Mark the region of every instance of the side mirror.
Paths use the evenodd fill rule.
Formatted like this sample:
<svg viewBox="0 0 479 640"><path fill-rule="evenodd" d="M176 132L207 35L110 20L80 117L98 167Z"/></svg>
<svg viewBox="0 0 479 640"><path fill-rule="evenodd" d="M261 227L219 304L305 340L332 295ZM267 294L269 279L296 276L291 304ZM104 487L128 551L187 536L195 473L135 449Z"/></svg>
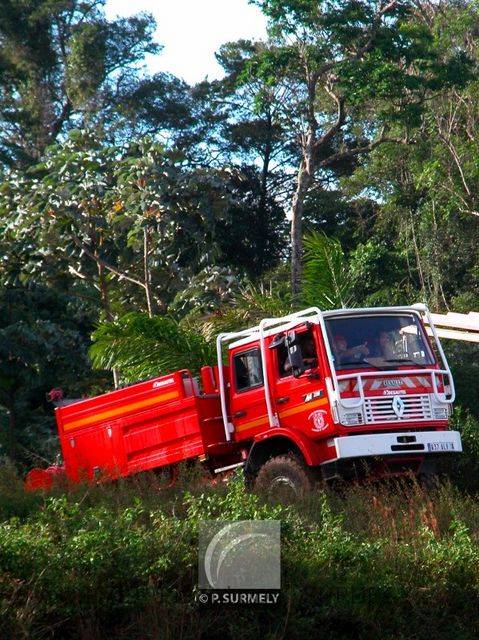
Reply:
<svg viewBox="0 0 479 640"><path fill-rule="evenodd" d="M273 340L269 346L269 349L274 349L279 347L285 344L286 336L284 332L281 332L275 336Z"/></svg>
<svg viewBox="0 0 479 640"><path fill-rule="evenodd" d="M297 378L305 372L305 368L301 351L297 343L296 334L294 331L290 331L285 338L285 344L287 348L288 356L288 360L290 364L293 376Z"/></svg>

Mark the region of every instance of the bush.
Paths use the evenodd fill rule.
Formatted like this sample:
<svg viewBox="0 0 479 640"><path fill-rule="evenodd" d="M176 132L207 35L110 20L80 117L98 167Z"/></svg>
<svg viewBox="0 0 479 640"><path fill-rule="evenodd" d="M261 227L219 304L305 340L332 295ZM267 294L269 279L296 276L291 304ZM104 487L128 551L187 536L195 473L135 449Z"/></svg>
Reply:
<svg viewBox="0 0 479 640"><path fill-rule="evenodd" d="M78 487L64 495L19 496L15 514L4 500L6 483L0 483L0 504L7 519L0 525L0 638L77 639L215 638L228 639L329 637L333 640L345 638L422 639L476 638L479 633L478 599L479 575L479 506L474 498L445 483L428 494L411 481L396 485L394 491L385 487L351 487L343 494L322 491L295 505L273 505L244 490L241 476L205 491L198 478L190 489L160 489L154 476L97 487ZM282 590L277 606L213 608L201 606L196 599L197 536L200 520L217 519L279 519L282 524Z"/></svg>
<svg viewBox="0 0 479 640"><path fill-rule="evenodd" d="M441 462L440 469L445 474L460 488L469 491L475 492L479 491L479 421L467 410L460 407L456 407L453 413L450 423L450 428L460 431L463 447L463 453L452 457L447 457Z"/></svg>

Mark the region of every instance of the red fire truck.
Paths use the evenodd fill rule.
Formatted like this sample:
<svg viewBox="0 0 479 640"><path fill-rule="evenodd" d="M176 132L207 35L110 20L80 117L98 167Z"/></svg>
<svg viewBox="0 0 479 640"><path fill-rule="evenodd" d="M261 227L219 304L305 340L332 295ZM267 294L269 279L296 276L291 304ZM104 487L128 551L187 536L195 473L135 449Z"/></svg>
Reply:
<svg viewBox="0 0 479 640"><path fill-rule="evenodd" d="M72 482L129 476L146 470L175 469L180 462L197 459L214 475L242 466L248 484L270 492L285 489L299 495L311 487L316 479L351 478L368 471L377 474L430 473L435 458L462 450L460 434L447 428L455 393L452 375L427 307L423 304L414 306L326 311L314 307L279 318L261 320L259 326L233 333L223 333L217 337L217 365L201 368L201 384L187 369L87 399L76 401L55 409L64 465L29 472L27 487L49 487L55 476L64 475ZM432 335L427 337L426 322Z"/></svg>

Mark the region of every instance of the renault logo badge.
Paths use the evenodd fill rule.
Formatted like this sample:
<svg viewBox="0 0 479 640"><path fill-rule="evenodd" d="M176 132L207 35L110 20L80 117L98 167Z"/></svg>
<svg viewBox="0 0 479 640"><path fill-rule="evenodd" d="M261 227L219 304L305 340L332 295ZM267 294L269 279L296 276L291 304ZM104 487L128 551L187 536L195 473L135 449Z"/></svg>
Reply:
<svg viewBox="0 0 479 640"><path fill-rule="evenodd" d="M395 396L392 402L392 408L397 417L400 418L403 416L405 408L405 404L401 397L397 396Z"/></svg>

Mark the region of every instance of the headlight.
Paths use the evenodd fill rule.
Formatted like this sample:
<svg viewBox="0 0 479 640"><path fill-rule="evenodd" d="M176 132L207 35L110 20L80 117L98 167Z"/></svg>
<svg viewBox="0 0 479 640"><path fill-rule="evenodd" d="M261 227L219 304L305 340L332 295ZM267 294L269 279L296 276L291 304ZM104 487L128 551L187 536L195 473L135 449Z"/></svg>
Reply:
<svg viewBox="0 0 479 640"><path fill-rule="evenodd" d="M434 407L433 410L433 419L438 420L444 420L448 418L449 416L449 408L447 407Z"/></svg>
<svg viewBox="0 0 479 640"><path fill-rule="evenodd" d="M361 412L348 412L344 414L342 419L342 423L346 425L354 425L361 424L363 423L363 419L362 414Z"/></svg>

